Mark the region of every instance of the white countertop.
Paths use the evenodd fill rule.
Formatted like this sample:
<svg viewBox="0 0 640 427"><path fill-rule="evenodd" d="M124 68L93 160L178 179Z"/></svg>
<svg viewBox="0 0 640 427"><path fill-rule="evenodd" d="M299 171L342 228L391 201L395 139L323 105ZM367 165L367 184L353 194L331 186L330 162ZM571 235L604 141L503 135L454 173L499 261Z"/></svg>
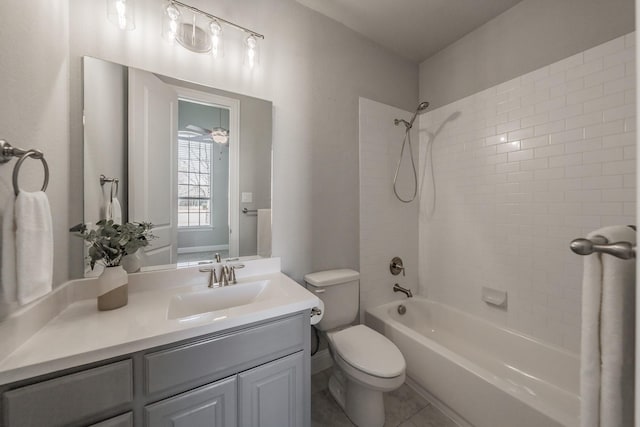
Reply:
<svg viewBox="0 0 640 427"><path fill-rule="evenodd" d="M169 302L173 296L188 292L206 290L206 278L201 272L197 277L200 285L180 286L163 279L158 283L156 271L153 285L146 283L129 292L129 301L127 306L111 311L97 311L95 298L85 299L73 302L0 362L0 385L35 376L142 350L149 348L257 322L313 308L319 304L318 298L281 272L238 277L238 286L254 280L269 280L278 291L278 297L263 300L258 303L239 306L181 319L167 319Z"/></svg>

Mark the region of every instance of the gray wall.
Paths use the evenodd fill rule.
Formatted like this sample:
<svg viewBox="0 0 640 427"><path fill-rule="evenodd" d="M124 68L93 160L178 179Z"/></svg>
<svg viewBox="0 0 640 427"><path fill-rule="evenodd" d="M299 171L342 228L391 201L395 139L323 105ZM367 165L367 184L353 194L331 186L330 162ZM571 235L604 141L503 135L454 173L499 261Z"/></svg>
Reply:
<svg viewBox="0 0 640 427"><path fill-rule="evenodd" d="M438 107L500 83L630 32L634 30L634 0L524 0L486 24L470 33L420 64L420 100L430 100L432 107Z"/></svg>
<svg viewBox="0 0 640 427"><path fill-rule="evenodd" d="M42 149L50 167L50 180L47 192L53 214L53 221L55 248L54 263L54 283L60 283L68 278L67 258L70 236L68 230L70 223L79 216L69 219L69 199L72 192L80 197L74 207L76 212L82 212L82 188L77 187L77 181L70 181L69 110L69 92L68 1L32 0L28 4L20 0L2 0L0 4L0 51L2 55L0 62L0 138L5 139L19 147ZM20 186L30 192L41 188L43 176L41 163L36 161L25 161L20 174ZM8 197L12 195L11 176L16 159L7 164L0 165L0 212L4 211ZM0 318L12 308L0 305ZM80 183L83 177L80 169Z"/></svg>
<svg viewBox="0 0 640 427"><path fill-rule="evenodd" d="M105 202L110 199L111 182L101 186L99 180L101 174L119 179L118 192L118 199L122 206L123 222L127 220L127 200L128 179L127 174L128 142L128 120L127 116L128 94L128 76L126 67L93 58L85 58L83 63L84 71L83 89L85 121L84 168L84 221L93 223L105 217Z"/></svg>
<svg viewBox="0 0 640 427"><path fill-rule="evenodd" d="M415 108L418 90L418 71L416 65L397 56L341 25L290 0L193 0L190 4L265 34L266 38L260 45L260 66L251 72L242 67L238 52L239 34L229 29L223 60L215 61L208 55L198 55L165 43L159 38L161 23L157 0L137 0L136 5L137 31L121 32L106 20L103 0L70 0L71 145L59 153L60 157L71 158L71 174L81 178L82 158L76 152L82 141L79 83L81 56L88 55L242 94L273 101L273 255L282 257L283 271L302 283L303 274L315 270L344 267L358 268L358 220L358 98L362 96L406 109ZM15 8L6 12L8 30L21 32L21 27L13 27L13 15L30 15L31 8L16 3ZM80 222L82 201L71 199L69 222ZM29 81L19 81L17 85L28 85ZM48 32L40 37L51 39Z"/></svg>

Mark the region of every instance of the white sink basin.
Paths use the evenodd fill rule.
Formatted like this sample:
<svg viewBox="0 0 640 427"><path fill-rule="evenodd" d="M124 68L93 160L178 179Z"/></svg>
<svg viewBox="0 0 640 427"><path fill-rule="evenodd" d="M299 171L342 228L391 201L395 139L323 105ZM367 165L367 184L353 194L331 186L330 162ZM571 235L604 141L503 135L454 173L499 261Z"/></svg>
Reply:
<svg viewBox="0 0 640 427"><path fill-rule="evenodd" d="M269 299L275 297L278 293L270 280L262 280L253 282L245 283L223 287L212 288L179 294L172 297L169 303L167 317L169 319L178 319L250 304Z"/></svg>

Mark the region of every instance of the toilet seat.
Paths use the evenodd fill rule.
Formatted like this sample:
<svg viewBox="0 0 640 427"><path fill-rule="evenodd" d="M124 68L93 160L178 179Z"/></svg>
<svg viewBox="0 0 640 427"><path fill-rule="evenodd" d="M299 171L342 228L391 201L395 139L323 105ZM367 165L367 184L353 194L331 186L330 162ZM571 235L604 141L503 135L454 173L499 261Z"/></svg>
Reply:
<svg viewBox="0 0 640 427"><path fill-rule="evenodd" d="M389 379L404 376L406 364L403 356L394 343L384 336L364 325L356 325L327 335L332 344L333 349L341 361L358 371L378 378Z"/></svg>

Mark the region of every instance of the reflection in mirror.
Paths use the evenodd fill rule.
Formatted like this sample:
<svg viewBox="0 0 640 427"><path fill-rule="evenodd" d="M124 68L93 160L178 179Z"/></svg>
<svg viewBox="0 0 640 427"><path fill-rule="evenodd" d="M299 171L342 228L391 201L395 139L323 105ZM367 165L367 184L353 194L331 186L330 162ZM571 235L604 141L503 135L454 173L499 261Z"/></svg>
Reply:
<svg viewBox="0 0 640 427"><path fill-rule="evenodd" d="M149 221L153 223L156 239L138 256L145 267L194 263L212 260L217 252L222 258L252 256L269 257L271 253L271 149L272 102L187 82L86 56L83 60L84 144L84 221L90 226L102 218L125 222ZM100 272L85 269L85 273L91 276Z"/></svg>

